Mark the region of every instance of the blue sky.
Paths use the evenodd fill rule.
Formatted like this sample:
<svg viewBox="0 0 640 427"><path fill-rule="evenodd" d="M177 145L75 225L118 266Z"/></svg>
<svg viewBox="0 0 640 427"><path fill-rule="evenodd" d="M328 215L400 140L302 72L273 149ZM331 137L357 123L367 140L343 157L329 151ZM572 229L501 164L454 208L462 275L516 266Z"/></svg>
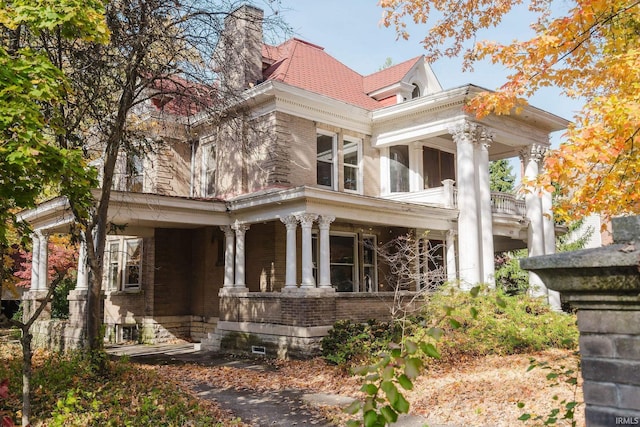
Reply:
<svg viewBox="0 0 640 427"><path fill-rule="evenodd" d="M379 24L383 10L377 5L377 0L276 0L272 3L279 5L281 15L294 30L295 36L324 47L325 51L358 72L365 75L376 71L384 64L387 57L391 58L395 64L422 54L424 50L420 44L421 35L425 35L428 27L424 25L410 27L411 38L407 41L396 39L395 31L391 28L385 28ZM507 73L501 66L483 63L477 65L474 72L461 72L461 60L449 59L442 59L435 62L432 67L442 86L446 89L471 83L490 89L494 89L504 84ZM528 26L534 19L522 8L510 14L498 29L481 34L479 38L506 42L516 38L524 38L532 34ZM541 92L530 100L530 104L570 120L580 105L575 101L562 97L557 89L549 88ZM556 145L560 135L555 135L553 140Z"/></svg>

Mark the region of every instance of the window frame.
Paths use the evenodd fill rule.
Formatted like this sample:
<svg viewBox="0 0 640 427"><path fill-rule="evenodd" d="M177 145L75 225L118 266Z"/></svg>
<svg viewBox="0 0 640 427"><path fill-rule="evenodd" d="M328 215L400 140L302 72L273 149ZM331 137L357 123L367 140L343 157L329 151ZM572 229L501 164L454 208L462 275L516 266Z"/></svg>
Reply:
<svg viewBox="0 0 640 427"><path fill-rule="evenodd" d="M363 250L362 262L363 266L362 272L363 286L363 292L372 293L378 292L378 277L377 254L376 250L377 246L377 236L374 234L362 234ZM372 263L367 263L365 253L368 249L365 243L366 240L372 240L372 246ZM366 281L366 276L365 272L367 268L371 268L373 272L373 276L371 280L371 289L366 289L367 284Z"/></svg>
<svg viewBox="0 0 640 427"><path fill-rule="evenodd" d="M342 183L344 191L357 194L363 194L363 147L362 140L363 139L344 135L342 143L342 160L343 170ZM349 143L356 144L356 150L357 162L355 165L350 163L345 163L345 145ZM356 189L347 189L346 184L347 172L346 174L347 169L352 169L356 171Z"/></svg>
<svg viewBox="0 0 640 427"><path fill-rule="evenodd" d="M127 192L134 192L139 193L144 192L144 168L144 157L141 153L135 152L127 152L125 160L125 188ZM139 184L139 190L137 187Z"/></svg>
<svg viewBox="0 0 640 427"><path fill-rule="evenodd" d="M338 139L336 133L320 129L316 129L316 185L325 188L329 188L333 190L337 190L338 183L337 152L338 147L337 144ZM328 137L332 138L331 155L331 160L329 161L320 160L318 150L318 140L320 136ZM331 185L326 185L319 183L319 171L318 164L321 162L326 163L331 165L331 170L330 175L331 181Z"/></svg>
<svg viewBox="0 0 640 427"><path fill-rule="evenodd" d="M106 279L105 290L115 292L121 291L130 292L139 291L142 286L143 258L144 252L143 238L132 236L120 236L116 239L109 239L107 243L108 252L106 253L107 259L105 264L108 268L106 272ZM136 266L138 271L137 276L137 283L128 283L128 276L127 271L129 267L129 244L135 242L138 244L139 260ZM115 271L112 267L116 267Z"/></svg>
<svg viewBox="0 0 640 427"><path fill-rule="evenodd" d="M390 146L388 150L388 168L387 172L389 185L389 193L403 193L411 191L411 160L410 162L411 150L409 145L403 144L398 145ZM402 166L407 170L403 170L403 181L406 181L404 185L402 190L398 190L399 186L397 184L394 188L394 180L392 177L393 172L394 162L401 163L396 160L392 159L392 150L401 148L399 147L404 147L406 150L406 165L402 163Z"/></svg>
<svg viewBox="0 0 640 427"><path fill-rule="evenodd" d="M201 178L202 186L201 190L204 197L215 197L217 194L218 160L217 145L214 141L202 146L203 151L202 160ZM209 160L212 151L214 153L215 163L213 168L210 167ZM209 192L209 184L210 184L212 174L213 176L213 192Z"/></svg>

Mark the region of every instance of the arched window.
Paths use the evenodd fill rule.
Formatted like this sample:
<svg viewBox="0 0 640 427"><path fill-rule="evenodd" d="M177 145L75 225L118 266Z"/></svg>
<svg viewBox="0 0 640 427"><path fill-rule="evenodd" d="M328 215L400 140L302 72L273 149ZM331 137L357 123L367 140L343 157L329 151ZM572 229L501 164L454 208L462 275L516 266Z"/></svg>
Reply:
<svg viewBox="0 0 640 427"><path fill-rule="evenodd" d="M414 82L413 87L413 89L411 98L414 99L420 97L421 93L420 87L416 84Z"/></svg>

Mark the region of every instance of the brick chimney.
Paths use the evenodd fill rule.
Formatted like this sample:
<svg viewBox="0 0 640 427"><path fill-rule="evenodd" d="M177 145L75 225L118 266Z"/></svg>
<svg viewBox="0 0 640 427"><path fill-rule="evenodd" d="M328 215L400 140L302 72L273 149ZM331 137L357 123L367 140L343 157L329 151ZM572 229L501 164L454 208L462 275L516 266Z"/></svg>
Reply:
<svg viewBox="0 0 640 427"><path fill-rule="evenodd" d="M249 5L243 5L229 14L224 20L224 27L214 53L214 61L220 77L222 90L238 94L256 84L262 77L262 44L263 32L262 28L264 12L260 9Z"/></svg>

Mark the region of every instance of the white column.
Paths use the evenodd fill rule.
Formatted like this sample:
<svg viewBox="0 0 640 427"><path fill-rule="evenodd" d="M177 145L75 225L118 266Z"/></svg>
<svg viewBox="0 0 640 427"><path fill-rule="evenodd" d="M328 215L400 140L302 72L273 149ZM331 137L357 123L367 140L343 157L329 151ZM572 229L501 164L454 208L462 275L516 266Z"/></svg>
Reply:
<svg viewBox="0 0 640 427"><path fill-rule="evenodd" d="M313 275L312 244L312 238L311 231L313 223L317 218L317 214L306 213L297 215L298 220L300 221L302 233L302 275L301 288L306 290L315 288L315 281Z"/></svg>
<svg viewBox="0 0 640 427"><path fill-rule="evenodd" d="M284 290L288 290L297 289L296 275L297 267L296 259L297 255L296 240L296 232L298 220L295 216L291 215L281 218L281 222L286 225L286 269L285 286Z"/></svg>
<svg viewBox="0 0 640 427"><path fill-rule="evenodd" d="M330 269L330 236L329 231L330 227L330 223L334 221L336 217L323 215L318 218L318 225L320 232L319 271L319 289L335 291L331 284Z"/></svg>
<svg viewBox="0 0 640 427"><path fill-rule="evenodd" d="M446 244L446 257L447 281L452 283L456 282L457 278L456 262L455 243L455 230L449 230L446 235L445 246Z"/></svg>
<svg viewBox="0 0 640 427"><path fill-rule="evenodd" d="M30 290L35 291L39 289L40 282L39 281L39 266L40 244L41 241L39 232L34 232L32 235L32 255L31 278L31 283Z"/></svg>
<svg viewBox="0 0 640 427"><path fill-rule="evenodd" d="M458 235L459 251L458 258L460 287L467 291L480 282L480 256L477 201L475 180L474 152L473 143L478 125L466 121L453 128L449 129L457 148L456 165L459 216L458 221Z"/></svg>
<svg viewBox="0 0 640 427"><path fill-rule="evenodd" d="M224 277L223 288L233 288L234 284L234 270L235 250L234 252L235 244L235 231L229 226L221 226L220 228L223 232L225 236L225 243L224 266Z"/></svg>
<svg viewBox="0 0 640 427"><path fill-rule="evenodd" d="M528 252L529 256L535 256L544 255L544 229L543 225L541 199L538 195L536 190L531 184L525 190L526 216L529 220L528 237ZM539 145L532 145L522 153L522 160L524 163L524 175L527 181L535 181L539 173L539 165L546 150L546 147ZM529 272L529 283L530 287L529 292L532 296L541 297L547 295L547 290L541 279L535 273Z"/></svg>
<svg viewBox="0 0 640 427"><path fill-rule="evenodd" d="M444 208L455 208L455 202L454 185L455 181L451 179L446 179L442 181L444 197Z"/></svg>
<svg viewBox="0 0 640 427"><path fill-rule="evenodd" d="M75 290L88 290L88 284L89 278L88 273L87 252L86 243L83 239L80 243L78 258L77 277L76 285Z"/></svg>
<svg viewBox="0 0 640 427"><path fill-rule="evenodd" d="M424 183L422 171L422 146L417 145L417 143L410 143L408 147L409 161L409 186L411 192L419 191L424 189Z"/></svg>
<svg viewBox="0 0 640 427"><path fill-rule="evenodd" d="M495 288L495 268L492 213L491 204L491 196L489 170L489 157L488 150L492 140L492 136L486 128L481 127L478 134L479 138L476 145L477 186L479 199L480 233L482 253L481 254L481 267L482 274L481 278L484 283L488 284L490 288Z"/></svg>
<svg viewBox="0 0 640 427"><path fill-rule="evenodd" d="M552 207L552 194L544 190L541 196L542 218L544 233L544 251L545 255L554 254L556 251L555 230L555 226ZM548 290L548 300L551 308L557 311L562 311L560 293L553 290Z"/></svg>
<svg viewBox="0 0 640 427"><path fill-rule="evenodd" d="M235 277L234 290L244 291L248 291L245 281L245 234L249 227L247 224L243 224L236 220L232 227L235 232Z"/></svg>
<svg viewBox="0 0 640 427"><path fill-rule="evenodd" d="M40 240L39 248L38 265L38 285L37 289L43 291L48 289L48 279L49 281L48 272L48 234L40 234L39 240Z"/></svg>

